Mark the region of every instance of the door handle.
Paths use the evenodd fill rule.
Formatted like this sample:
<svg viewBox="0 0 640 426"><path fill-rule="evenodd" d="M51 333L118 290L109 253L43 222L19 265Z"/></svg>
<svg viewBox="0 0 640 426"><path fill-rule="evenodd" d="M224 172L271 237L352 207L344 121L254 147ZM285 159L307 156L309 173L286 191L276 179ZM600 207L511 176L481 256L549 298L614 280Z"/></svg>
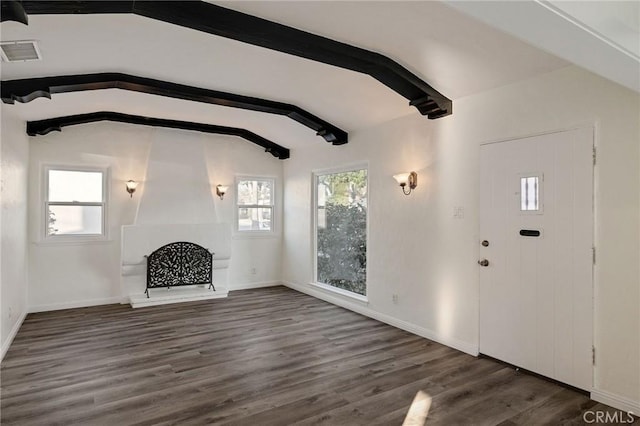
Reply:
<svg viewBox="0 0 640 426"><path fill-rule="evenodd" d="M489 265L489 261L486 259L481 259L483 260L478 260L478 262L477 262L480 266L487 267Z"/></svg>

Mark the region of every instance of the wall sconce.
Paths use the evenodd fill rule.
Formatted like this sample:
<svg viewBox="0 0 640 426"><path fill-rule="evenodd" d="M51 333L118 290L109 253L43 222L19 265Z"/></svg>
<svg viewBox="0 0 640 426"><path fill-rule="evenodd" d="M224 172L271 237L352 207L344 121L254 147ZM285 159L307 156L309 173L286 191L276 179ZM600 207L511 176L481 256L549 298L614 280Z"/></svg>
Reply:
<svg viewBox="0 0 640 426"><path fill-rule="evenodd" d="M402 189L402 190L405 195L409 195L413 189L417 188L417 173L413 171L409 173L404 173L398 174L393 176ZM407 192L405 188L408 186L410 190Z"/></svg>
<svg viewBox="0 0 640 426"><path fill-rule="evenodd" d="M128 180L126 183L126 191L130 194L130 198L132 198L134 192L135 192L138 185L138 182L132 180Z"/></svg>
<svg viewBox="0 0 640 426"><path fill-rule="evenodd" d="M222 201L224 197L224 196L228 189L228 186L224 185L217 185L216 188L216 195L218 195L219 196Z"/></svg>

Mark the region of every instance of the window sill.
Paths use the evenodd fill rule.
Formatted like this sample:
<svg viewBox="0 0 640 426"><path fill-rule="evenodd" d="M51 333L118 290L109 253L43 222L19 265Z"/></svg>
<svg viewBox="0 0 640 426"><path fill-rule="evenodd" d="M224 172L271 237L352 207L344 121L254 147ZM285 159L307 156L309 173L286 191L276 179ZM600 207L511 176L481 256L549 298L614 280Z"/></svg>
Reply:
<svg viewBox="0 0 640 426"><path fill-rule="evenodd" d="M235 231L232 236L232 239L236 240L251 239L276 239L280 238L280 234L275 232L270 232L266 231L264 232L256 231L251 231L241 232Z"/></svg>
<svg viewBox="0 0 640 426"><path fill-rule="evenodd" d="M34 245L41 246L60 246L83 245L105 245L110 244L114 242L114 240L106 238L63 238L57 239L45 239L32 242Z"/></svg>
<svg viewBox="0 0 640 426"><path fill-rule="evenodd" d="M311 282L310 285L326 291L332 293L342 296L345 296L359 302L364 305L368 305L369 302L366 296L361 295L329 285L323 283L315 282Z"/></svg>

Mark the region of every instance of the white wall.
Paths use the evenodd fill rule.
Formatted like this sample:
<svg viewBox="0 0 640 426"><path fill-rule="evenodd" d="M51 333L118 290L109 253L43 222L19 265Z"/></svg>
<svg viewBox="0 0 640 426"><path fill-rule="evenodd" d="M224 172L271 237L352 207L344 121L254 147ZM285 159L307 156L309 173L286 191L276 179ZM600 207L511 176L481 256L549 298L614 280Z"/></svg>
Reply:
<svg viewBox="0 0 640 426"><path fill-rule="evenodd" d="M640 276L637 264L640 257L639 237L640 157L640 98L637 94L577 68L569 67L537 78L454 101L453 116L434 121L413 114L377 127L350 133L350 144L341 147L317 146L294 153L285 166L285 233L283 253L283 278L288 285L373 316L472 353L478 348L478 271L476 261L479 255L478 210L479 145L484 142L506 139L580 126L597 126L598 164L596 171L596 243L598 250L598 263L595 269L595 345L597 349L594 396L622 407L640 407ZM368 306L308 285L313 276L310 203L312 171L364 160L369 162L370 196L370 229L368 251ZM413 170L419 173L419 187L409 196L404 196L391 177L394 173ZM464 219L453 219L454 206L464 207ZM392 302L393 293L398 294L398 304Z"/></svg>
<svg viewBox="0 0 640 426"><path fill-rule="evenodd" d="M204 146L207 141L197 132L187 132L180 130L158 128L153 130L150 152L148 158L144 192L140 194L139 205L135 221L135 225L166 224L188 224L217 222L214 199L208 177Z"/></svg>
<svg viewBox="0 0 640 426"><path fill-rule="evenodd" d="M153 132L167 132L175 137L175 144L180 145L179 132L169 129L159 129L120 123L101 122L65 128L62 132L30 138L30 166L29 175L30 195L29 224L31 248L29 267L29 306L32 311L47 310L76 306L120 302L122 298L120 283L120 226L133 224L138 206L145 189L144 181ZM68 164L109 166L111 170L111 182L109 212L109 241L84 244L43 243L40 238L41 204L41 164ZM240 138L189 133L188 138L200 137L205 141L205 152L208 176L214 198L217 222L231 222L233 218L233 191L222 201L215 196L215 185L219 183L232 184L235 174L264 174L276 177L280 191L282 178L282 163L255 145ZM280 279L281 238L279 234L272 238L258 239L234 237L232 244L232 258L229 268L229 289L272 283ZM142 182L132 198L126 193L124 183L130 179ZM257 260L256 253L268 253ZM253 267L257 270L255 274L249 273Z"/></svg>
<svg viewBox="0 0 640 426"><path fill-rule="evenodd" d="M29 146L25 130L25 124L14 117L10 107L3 104L1 110L0 156L1 160L0 171L1 192L0 197L0 228L1 236L0 259L1 302L0 311L1 333L1 351L0 360L4 357L27 312L27 170Z"/></svg>

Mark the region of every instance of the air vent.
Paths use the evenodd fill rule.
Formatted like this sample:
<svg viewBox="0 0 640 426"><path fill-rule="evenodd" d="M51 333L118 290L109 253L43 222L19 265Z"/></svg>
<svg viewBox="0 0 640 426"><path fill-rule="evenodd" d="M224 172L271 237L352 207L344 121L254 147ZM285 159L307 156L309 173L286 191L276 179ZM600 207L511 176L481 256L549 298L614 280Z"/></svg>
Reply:
<svg viewBox="0 0 640 426"><path fill-rule="evenodd" d="M40 52L36 42L32 40L26 40L24 41L14 41L0 42L0 53L3 61L8 62L22 62L27 61L40 60L41 58Z"/></svg>

